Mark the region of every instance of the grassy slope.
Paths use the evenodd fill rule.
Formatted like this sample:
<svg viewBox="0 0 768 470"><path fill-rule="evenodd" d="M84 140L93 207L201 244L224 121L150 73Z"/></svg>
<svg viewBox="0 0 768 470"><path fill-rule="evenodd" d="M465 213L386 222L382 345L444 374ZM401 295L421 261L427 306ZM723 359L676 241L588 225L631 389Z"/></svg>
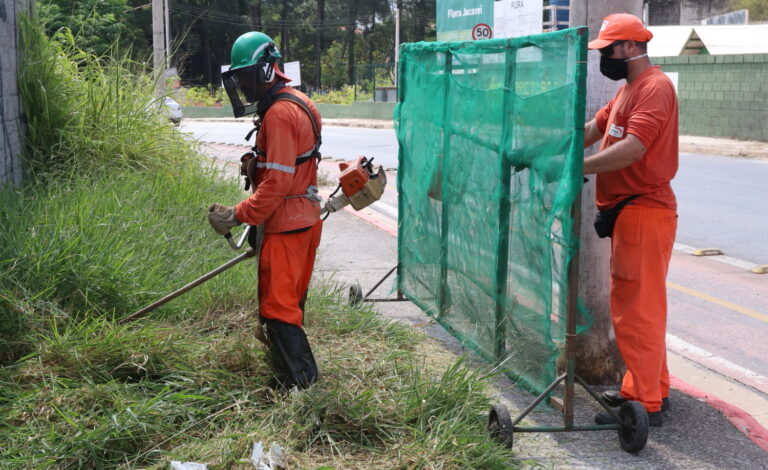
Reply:
<svg viewBox="0 0 768 470"><path fill-rule="evenodd" d="M308 301L307 329L323 375L322 381L303 393L278 393L271 388L265 348L255 339L254 264L244 263L177 300L153 316L127 326L114 321L168 291L191 280L232 256L219 237L206 229L205 203L238 199L237 185L215 179L184 140L146 105L152 82L131 64L83 56L65 34L62 47L41 36L34 24L25 24L25 68L21 87L30 118L27 151L28 187L0 194L0 399L0 468L167 468L170 459L206 462L213 468L252 468L244 463L255 440L283 445L291 468L312 468L325 464L340 468L509 468L510 454L488 441L483 424L489 400L481 393L485 379L458 362L439 372L427 367L413 351L426 340L404 327L381 321L370 309L349 307L332 284L315 285Z"/></svg>

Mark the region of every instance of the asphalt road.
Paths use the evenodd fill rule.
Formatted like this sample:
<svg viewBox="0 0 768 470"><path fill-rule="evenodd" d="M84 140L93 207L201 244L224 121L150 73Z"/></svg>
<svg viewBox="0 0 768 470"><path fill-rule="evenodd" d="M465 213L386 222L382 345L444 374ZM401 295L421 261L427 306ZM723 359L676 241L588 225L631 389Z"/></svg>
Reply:
<svg viewBox="0 0 768 470"><path fill-rule="evenodd" d="M397 168L397 158L398 146L393 129L372 129L349 127L338 127L324 126L322 132L323 141L321 151L324 157L336 159L350 160L360 155L364 155L370 158L374 158L377 164L381 164L388 168ZM251 123L224 121L183 121L180 128L183 132L189 132L195 137L204 141L241 145L246 145L244 137L252 127Z"/></svg>
<svg viewBox="0 0 768 470"><path fill-rule="evenodd" d="M718 248L727 255L757 264L768 264L768 209L764 206L768 198L768 161L706 155L681 154L679 172L672 185L677 195L680 213L677 242L697 248ZM321 150L325 157L348 160L364 154L387 168L397 168L397 142L393 130L325 126L323 130L323 144ZM244 145L244 136L251 127L249 123L236 122L184 121L180 129L204 141Z"/></svg>

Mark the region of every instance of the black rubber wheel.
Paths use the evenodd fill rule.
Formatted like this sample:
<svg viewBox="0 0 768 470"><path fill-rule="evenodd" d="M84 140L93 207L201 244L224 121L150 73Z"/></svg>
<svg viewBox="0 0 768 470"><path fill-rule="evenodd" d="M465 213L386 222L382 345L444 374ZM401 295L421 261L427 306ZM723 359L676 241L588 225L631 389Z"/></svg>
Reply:
<svg viewBox="0 0 768 470"><path fill-rule="evenodd" d="M363 301L363 296L361 287L358 282L354 284L349 287L349 301L350 305L356 305Z"/></svg>
<svg viewBox="0 0 768 470"><path fill-rule="evenodd" d="M494 404L489 413L488 426L488 430L492 438L510 450L513 446L513 427L511 418L508 409L502 404Z"/></svg>
<svg viewBox="0 0 768 470"><path fill-rule="evenodd" d="M623 425L622 429L617 430L620 444L623 450L633 453L638 452L644 448L647 442L649 431L649 422L647 412L641 403L636 401L626 401L620 407L618 413Z"/></svg>

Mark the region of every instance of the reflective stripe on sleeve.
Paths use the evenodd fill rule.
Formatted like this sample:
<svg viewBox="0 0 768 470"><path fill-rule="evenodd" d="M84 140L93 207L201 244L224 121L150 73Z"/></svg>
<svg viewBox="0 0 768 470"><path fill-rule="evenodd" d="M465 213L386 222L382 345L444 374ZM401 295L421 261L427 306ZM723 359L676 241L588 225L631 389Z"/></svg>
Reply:
<svg viewBox="0 0 768 470"><path fill-rule="evenodd" d="M290 174L295 174L295 167L291 166L282 165L277 163L271 162L257 162L256 164L257 168L263 168L280 171Z"/></svg>

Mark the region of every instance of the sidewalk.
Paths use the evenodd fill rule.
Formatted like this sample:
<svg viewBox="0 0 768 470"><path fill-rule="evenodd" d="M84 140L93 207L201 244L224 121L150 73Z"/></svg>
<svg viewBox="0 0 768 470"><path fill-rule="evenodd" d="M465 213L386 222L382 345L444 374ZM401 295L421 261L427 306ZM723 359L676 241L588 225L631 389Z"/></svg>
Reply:
<svg viewBox="0 0 768 470"><path fill-rule="evenodd" d="M674 389L671 395L672 408L661 428L652 428L646 448L634 456L620 449L615 431L559 433L545 434L533 433L516 433L514 449L521 461L532 460L523 467L597 469L768 469L768 454L738 430L720 412L698 399ZM315 274L317 278L330 278L344 284L360 283L365 294L397 261L397 239L387 231L373 226L382 217L369 210L364 210L361 215L343 212L332 215L325 224ZM375 303L376 308L382 316L411 324L437 340L444 350L456 355L466 354L479 365L483 364L415 306L409 302ZM513 418L533 401L533 395L519 389L507 378L498 378L495 383L494 398L507 405ZM541 407L522 423L529 425L562 426L562 415L550 408ZM577 387L576 423L590 424L598 406ZM392 297L393 281L391 277L372 296Z"/></svg>

